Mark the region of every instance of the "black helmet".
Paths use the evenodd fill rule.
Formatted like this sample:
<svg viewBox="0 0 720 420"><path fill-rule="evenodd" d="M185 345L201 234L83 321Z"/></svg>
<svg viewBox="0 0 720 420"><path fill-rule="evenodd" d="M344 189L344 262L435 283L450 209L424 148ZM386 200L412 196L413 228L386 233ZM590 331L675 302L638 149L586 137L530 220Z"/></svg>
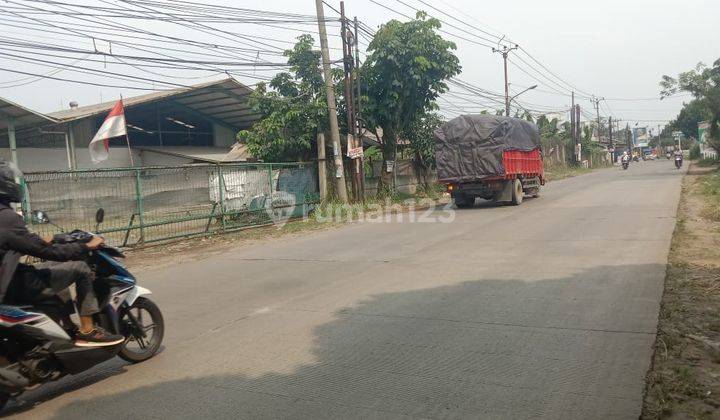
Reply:
<svg viewBox="0 0 720 420"><path fill-rule="evenodd" d="M17 167L14 163L5 161L0 158L0 203L18 203L22 201L23 195L21 185L16 181L22 176L22 172Z"/></svg>

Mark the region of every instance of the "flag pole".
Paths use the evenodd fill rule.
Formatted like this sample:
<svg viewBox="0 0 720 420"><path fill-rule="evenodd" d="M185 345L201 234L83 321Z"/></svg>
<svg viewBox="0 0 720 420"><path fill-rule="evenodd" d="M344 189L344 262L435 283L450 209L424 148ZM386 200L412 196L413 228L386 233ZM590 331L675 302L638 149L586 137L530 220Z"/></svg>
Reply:
<svg viewBox="0 0 720 420"><path fill-rule="evenodd" d="M135 167L134 162L132 151L130 146L130 142L129 137L127 133L127 129L126 128L126 133L125 138L126 136L126 141L128 149L130 162L131 167Z"/></svg>
<svg viewBox="0 0 720 420"><path fill-rule="evenodd" d="M129 136L127 128L126 118L124 118L125 128L125 133L126 142L129 154L130 166L135 168L133 155L131 149ZM120 94L120 101L123 102L122 94ZM124 112L124 102L123 104L123 114Z"/></svg>

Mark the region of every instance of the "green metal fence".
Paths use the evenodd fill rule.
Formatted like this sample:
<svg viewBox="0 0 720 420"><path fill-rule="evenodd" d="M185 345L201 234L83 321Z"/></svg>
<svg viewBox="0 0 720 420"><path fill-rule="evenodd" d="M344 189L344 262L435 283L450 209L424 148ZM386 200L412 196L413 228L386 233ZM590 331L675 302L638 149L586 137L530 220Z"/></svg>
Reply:
<svg viewBox="0 0 720 420"><path fill-rule="evenodd" d="M299 163L285 164L256 164L194 165L30 173L23 176L27 191L22 211L31 229L40 234L56 233L63 229L83 229L100 233L111 243L122 246L133 246L172 239L230 231L251 226L279 223L308 214L319 200L315 165ZM105 220L98 228L95 224L95 214L98 208L105 209ZM38 210L44 211L52 224L42 223L34 216Z"/></svg>

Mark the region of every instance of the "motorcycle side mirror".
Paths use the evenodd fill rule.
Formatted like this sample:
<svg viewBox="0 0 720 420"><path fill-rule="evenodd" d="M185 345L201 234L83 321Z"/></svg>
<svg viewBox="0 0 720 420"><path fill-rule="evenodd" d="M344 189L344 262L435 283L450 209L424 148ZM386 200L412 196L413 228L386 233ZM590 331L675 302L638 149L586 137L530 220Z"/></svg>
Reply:
<svg viewBox="0 0 720 420"><path fill-rule="evenodd" d="M98 225L102 223L104 220L105 212L103 208L99 208L96 213L95 218L96 222Z"/></svg>
<svg viewBox="0 0 720 420"><path fill-rule="evenodd" d="M48 224L51 222L50 221L47 215L44 211L38 210L32 212L34 222L40 224Z"/></svg>

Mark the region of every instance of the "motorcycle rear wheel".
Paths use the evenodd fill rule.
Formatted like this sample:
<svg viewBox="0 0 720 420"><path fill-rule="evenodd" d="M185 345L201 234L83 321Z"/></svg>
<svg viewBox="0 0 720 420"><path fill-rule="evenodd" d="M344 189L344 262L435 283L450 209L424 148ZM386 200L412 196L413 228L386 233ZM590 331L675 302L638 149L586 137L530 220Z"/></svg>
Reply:
<svg viewBox="0 0 720 420"><path fill-rule="evenodd" d="M151 358L155 355L161 346L164 334L164 321L161 311L155 303L148 299L143 297L139 297L132 306L123 311L120 316L121 334L125 336L126 340L118 354L122 359L132 363L137 363L142 362ZM145 314L149 314L151 323L146 325ZM142 328L146 335L144 338L138 328ZM137 343L138 349L130 346ZM135 322L140 324L138 327Z"/></svg>

